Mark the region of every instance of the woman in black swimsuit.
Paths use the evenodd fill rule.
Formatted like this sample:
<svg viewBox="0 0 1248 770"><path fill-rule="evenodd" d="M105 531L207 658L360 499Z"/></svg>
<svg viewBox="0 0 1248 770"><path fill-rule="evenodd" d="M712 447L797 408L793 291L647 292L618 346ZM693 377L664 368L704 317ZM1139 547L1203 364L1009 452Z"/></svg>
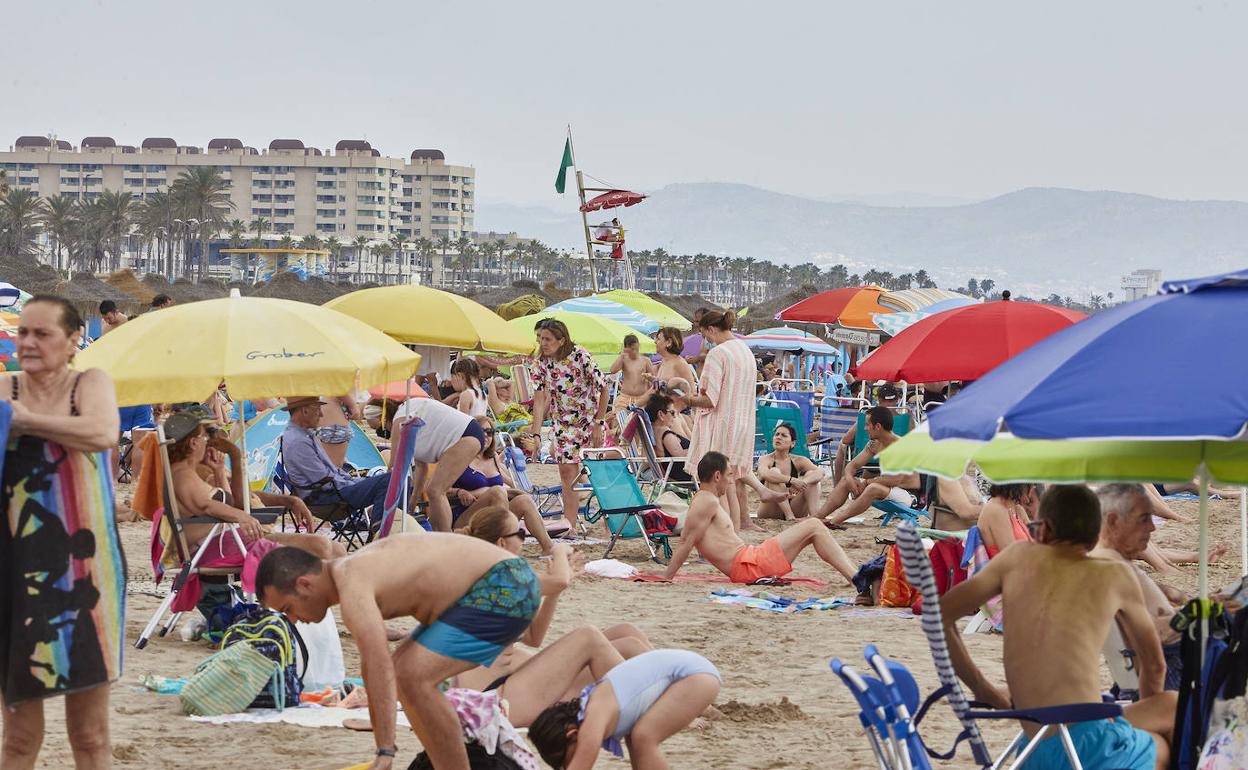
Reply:
<svg viewBox="0 0 1248 770"><path fill-rule="evenodd" d="M756 514L760 518L783 519L788 521L807 516L820 508L820 482L824 475L809 458L791 453L797 439L794 427L786 423L778 423L773 434L773 452L759 458L757 477L769 488L788 493L789 498L776 503L762 502Z"/></svg>
<svg viewBox="0 0 1248 770"><path fill-rule="evenodd" d="M649 399L644 408L654 429L655 445L659 457L683 458L687 456L690 443L689 437L677 432L677 412L670 397L655 392ZM671 466L668 476L668 481L687 484L692 483L692 478L681 463L664 463Z"/></svg>

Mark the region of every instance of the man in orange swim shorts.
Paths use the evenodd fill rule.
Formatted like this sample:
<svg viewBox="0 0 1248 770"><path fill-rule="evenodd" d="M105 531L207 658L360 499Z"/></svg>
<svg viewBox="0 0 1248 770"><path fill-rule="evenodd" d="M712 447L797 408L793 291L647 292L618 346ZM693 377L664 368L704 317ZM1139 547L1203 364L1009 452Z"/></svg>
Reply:
<svg viewBox="0 0 1248 770"><path fill-rule="evenodd" d="M699 490L690 505L678 545L665 571L657 574L672 580L694 549L735 583L751 583L763 577L780 577L792 571L792 563L805 548L812 545L820 558L840 573L849 585L856 569L830 531L814 518L801 520L759 545L747 545L736 532L727 512L720 503L720 497L727 493L730 482L725 478L728 462L725 455L712 451L704 455L697 467Z"/></svg>

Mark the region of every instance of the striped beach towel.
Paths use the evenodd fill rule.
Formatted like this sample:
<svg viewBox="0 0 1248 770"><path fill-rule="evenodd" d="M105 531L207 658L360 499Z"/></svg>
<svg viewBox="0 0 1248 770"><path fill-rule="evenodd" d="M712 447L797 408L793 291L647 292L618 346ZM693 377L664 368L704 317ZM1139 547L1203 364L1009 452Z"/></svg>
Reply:
<svg viewBox="0 0 1248 770"><path fill-rule="evenodd" d="M121 675L126 570L115 522L111 466L107 452L91 453L68 451L59 444L24 435L8 446L4 467L6 527L0 528L0 627L7 635L0 647L0 667L5 701L10 707L27 700L74 692L113 681ZM3 434L7 434L10 410L3 404Z"/></svg>

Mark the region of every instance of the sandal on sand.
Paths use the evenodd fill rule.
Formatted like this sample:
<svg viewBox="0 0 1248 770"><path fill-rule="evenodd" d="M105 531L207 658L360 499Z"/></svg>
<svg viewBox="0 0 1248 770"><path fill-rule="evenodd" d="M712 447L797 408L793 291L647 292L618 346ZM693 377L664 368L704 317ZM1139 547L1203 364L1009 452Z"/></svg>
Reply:
<svg viewBox="0 0 1248 770"><path fill-rule="evenodd" d="M825 520L820 520L827 529L836 531L849 529L845 524L834 524Z"/></svg>
<svg viewBox="0 0 1248 770"><path fill-rule="evenodd" d="M861 593L856 596L853 602L854 606L862 606L867 607L874 606L874 602L870 593Z"/></svg>
<svg viewBox="0 0 1248 770"><path fill-rule="evenodd" d="M748 584L754 586L773 586L780 587L792 585L792 581L779 577L771 576L769 577L762 577Z"/></svg>

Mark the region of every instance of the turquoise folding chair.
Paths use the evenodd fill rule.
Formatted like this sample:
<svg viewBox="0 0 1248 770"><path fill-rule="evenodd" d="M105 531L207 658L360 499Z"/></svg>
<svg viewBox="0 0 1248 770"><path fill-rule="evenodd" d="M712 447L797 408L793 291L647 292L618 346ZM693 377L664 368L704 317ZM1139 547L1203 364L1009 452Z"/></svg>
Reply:
<svg viewBox="0 0 1248 770"><path fill-rule="evenodd" d="M803 428L804 422L801 410L795 402L764 397L757 400L756 409L756 443L754 452L756 456L773 451L773 435L777 425L781 423L786 423L793 427L797 437L797 442L791 453L806 457L810 456L806 432Z"/></svg>
<svg viewBox="0 0 1248 770"><path fill-rule="evenodd" d="M587 504L586 521L592 524L604 519L611 537L603 558L609 557L618 540L640 538L645 540L651 559L659 561L656 548L661 548L666 559L672 557L668 534L647 534L642 513L658 509L655 504L647 501L636 478L631 471L628 460L622 459L594 459L584 458L583 463L588 471L592 494L597 503L597 510Z"/></svg>

